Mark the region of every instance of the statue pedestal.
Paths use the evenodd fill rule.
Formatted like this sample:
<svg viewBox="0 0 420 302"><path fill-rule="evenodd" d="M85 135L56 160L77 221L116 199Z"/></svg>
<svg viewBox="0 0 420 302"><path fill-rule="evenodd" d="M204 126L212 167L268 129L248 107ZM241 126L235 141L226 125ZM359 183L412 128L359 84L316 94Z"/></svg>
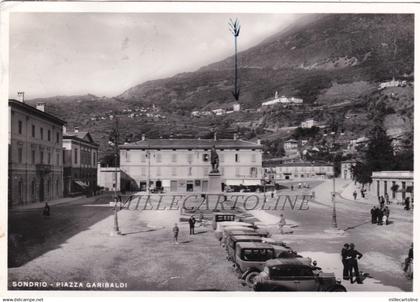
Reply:
<svg viewBox="0 0 420 302"><path fill-rule="evenodd" d="M222 180L221 173L219 172L210 172L208 178L208 187L207 192L211 194L218 194L222 192Z"/></svg>

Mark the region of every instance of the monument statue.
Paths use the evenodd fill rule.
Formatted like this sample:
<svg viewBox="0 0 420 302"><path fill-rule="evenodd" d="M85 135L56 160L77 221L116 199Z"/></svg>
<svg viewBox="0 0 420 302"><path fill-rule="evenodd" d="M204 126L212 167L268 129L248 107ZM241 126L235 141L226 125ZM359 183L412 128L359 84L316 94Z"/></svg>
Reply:
<svg viewBox="0 0 420 302"><path fill-rule="evenodd" d="M212 168L211 173L217 173L220 171L218 170L219 164L219 157L216 151L215 145L214 144L211 150L211 156L210 156Z"/></svg>

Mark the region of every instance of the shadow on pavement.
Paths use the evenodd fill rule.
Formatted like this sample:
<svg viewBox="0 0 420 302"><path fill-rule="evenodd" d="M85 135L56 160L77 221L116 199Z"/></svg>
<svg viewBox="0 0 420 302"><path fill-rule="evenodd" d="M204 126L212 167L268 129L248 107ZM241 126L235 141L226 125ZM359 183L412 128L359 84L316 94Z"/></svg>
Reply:
<svg viewBox="0 0 420 302"><path fill-rule="evenodd" d="M76 204L63 204L55 206L51 206L51 214L48 218L42 215L43 209L34 209L22 212L9 211L8 218L8 268L19 267L49 251L59 248L66 240L83 231L98 222L113 214L112 208L104 207L84 207L81 202ZM90 204L106 204L110 202L113 196L108 195L101 195L93 202L89 201Z"/></svg>

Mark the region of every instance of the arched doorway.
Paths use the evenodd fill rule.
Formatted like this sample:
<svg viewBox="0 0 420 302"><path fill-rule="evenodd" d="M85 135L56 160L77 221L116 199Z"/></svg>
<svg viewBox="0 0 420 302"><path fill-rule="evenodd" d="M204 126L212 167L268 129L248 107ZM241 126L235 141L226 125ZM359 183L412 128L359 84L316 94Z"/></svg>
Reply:
<svg viewBox="0 0 420 302"><path fill-rule="evenodd" d="M44 180L41 176L40 180L39 189L39 200L40 202L44 201Z"/></svg>

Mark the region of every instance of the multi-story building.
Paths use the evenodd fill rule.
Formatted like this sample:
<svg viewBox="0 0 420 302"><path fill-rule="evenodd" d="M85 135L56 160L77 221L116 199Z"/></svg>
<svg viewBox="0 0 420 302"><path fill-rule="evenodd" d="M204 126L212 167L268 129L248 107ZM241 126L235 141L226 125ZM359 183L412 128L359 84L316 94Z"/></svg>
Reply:
<svg viewBox="0 0 420 302"><path fill-rule="evenodd" d="M391 200L402 201L407 197L411 197L412 198L414 182L414 175L413 171L378 171L372 173L372 183L371 188L376 196L385 196L386 193Z"/></svg>
<svg viewBox="0 0 420 302"><path fill-rule="evenodd" d="M324 179L333 177L334 173L333 165L328 163L312 162L306 162L284 163L278 163L274 161L268 161L263 163L265 174L270 176L276 181L289 180L320 179Z"/></svg>
<svg viewBox="0 0 420 302"><path fill-rule="evenodd" d="M94 142L89 132L80 131L76 127L73 132L65 132L63 136L63 145L64 183L64 196L71 196L85 194L91 195L95 193L97 185L97 171L98 149L99 145Z"/></svg>
<svg viewBox="0 0 420 302"><path fill-rule="evenodd" d="M124 190L146 190L148 181L151 187L161 188L166 192L206 192L208 185L208 175L211 170L210 157L211 148L215 145L219 158L219 169L222 179L222 185L240 185L249 186L261 184L262 172L262 146L260 142L256 143L235 139L223 139L219 140L207 139L144 139L135 143L120 145L120 161L121 173L126 176L122 185Z"/></svg>
<svg viewBox="0 0 420 302"><path fill-rule="evenodd" d="M64 121L44 111L45 107L45 103L38 103L36 108L29 105L20 100L9 99L9 153L8 198L9 206L16 206L30 203L47 201L59 198L63 196L63 176L62 153L62 136Z"/></svg>
<svg viewBox="0 0 420 302"><path fill-rule="evenodd" d="M344 179L353 179L352 172L352 167L357 163L356 160L349 160L345 161L342 161L341 164L341 178Z"/></svg>

